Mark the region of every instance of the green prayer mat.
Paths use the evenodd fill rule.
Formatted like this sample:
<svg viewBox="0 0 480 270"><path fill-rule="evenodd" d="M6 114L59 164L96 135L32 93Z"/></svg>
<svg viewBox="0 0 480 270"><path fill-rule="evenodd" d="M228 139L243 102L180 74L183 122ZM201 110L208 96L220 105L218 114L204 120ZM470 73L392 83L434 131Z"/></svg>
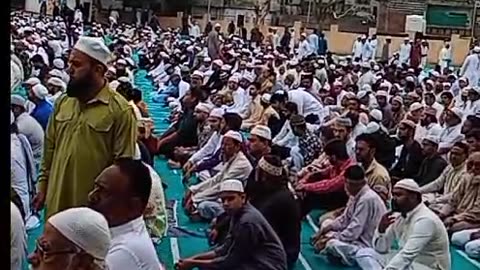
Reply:
<svg viewBox="0 0 480 270"><path fill-rule="evenodd" d="M201 231L207 228L208 224L191 222L183 210L180 204L184 194L184 187L181 181L181 170L170 170L167 165L167 161L161 157L155 157L155 169L168 187L165 191L166 195L166 200L175 200L178 202L175 215L179 226L185 227L192 231ZM208 250L209 247L206 239L190 236L175 238L165 237L160 244L156 246L157 253L161 261L166 265L166 269L173 270L175 261L179 258L184 258ZM301 255L294 270L318 270L330 269L334 270L353 269L359 269L333 265L328 262L325 257L315 254L313 248L310 244L310 237L314 234L314 229L310 222L302 221L301 244ZM151 95L155 90L150 80L146 78L147 71L139 70L135 75L135 85L143 92L143 100L147 103L151 117L154 121L156 134L160 134L168 128L169 124L165 121L169 114L168 109L156 103L152 103ZM480 270L480 263L466 257L465 253L456 249L451 250L453 270ZM43 226L30 232L28 242L29 251L32 252L35 246L35 240L41 233ZM311 221L316 222L321 212L315 210L311 215Z"/></svg>

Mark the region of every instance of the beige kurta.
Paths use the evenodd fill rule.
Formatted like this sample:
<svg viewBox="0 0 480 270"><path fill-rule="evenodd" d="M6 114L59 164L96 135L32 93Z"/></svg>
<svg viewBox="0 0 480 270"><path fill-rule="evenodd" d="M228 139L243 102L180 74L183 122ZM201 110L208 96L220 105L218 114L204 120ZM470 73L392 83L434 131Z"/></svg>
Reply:
<svg viewBox="0 0 480 270"><path fill-rule="evenodd" d="M86 205L88 198L88 194L93 188L95 178L107 167L113 164L116 159L134 156L137 129L135 117L132 108L122 96L105 86L94 99L86 104L82 104L76 99L64 95L58 99L47 127L43 158L41 165L39 179L39 189L46 192L46 219L58 212L68 208Z"/></svg>
<svg viewBox="0 0 480 270"><path fill-rule="evenodd" d="M264 109L260 103L261 99L261 95L257 95L252 101L249 105L248 115L247 119L244 120L242 124L242 129L248 129L261 120L263 111Z"/></svg>
<svg viewBox="0 0 480 270"><path fill-rule="evenodd" d="M464 174L457 189L453 193L449 203L444 206L441 213L448 214L453 214L453 215L457 221L466 221L472 223L480 223L480 178L477 176L476 178L470 174Z"/></svg>

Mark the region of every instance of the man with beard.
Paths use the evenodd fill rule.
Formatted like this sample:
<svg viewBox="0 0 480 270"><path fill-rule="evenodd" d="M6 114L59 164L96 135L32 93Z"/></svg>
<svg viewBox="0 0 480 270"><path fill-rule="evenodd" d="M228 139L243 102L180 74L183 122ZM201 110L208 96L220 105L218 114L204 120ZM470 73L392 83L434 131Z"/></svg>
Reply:
<svg viewBox="0 0 480 270"><path fill-rule="evenodd" d="M421 191L424 199L429 207L431 209L435 212L439 212L442 207L448 202L451 197L453 192L457 189L463 176L466 172L466 162L468 155L469 148L467 144L462 142L457 142L451 150L448 157L449 164L443 171L441 175L437 179L430 183L421 187Z"/></svg>
<svg viewBox="0 0 480 270"><path fill-rule="evenodd" d="M441 155L447 154L450 150L455 142L461 141L465 137L461 134L463 114L463 111L457 108L453 108L445 111L445 126L443 130L440 134L439 148L438 153Z"/></svg>
<svg viewBox="0 0 480 270"><path fill-rule="evenodd" d="M426 107L424 111L423 117L420 120L420 126L423 130L422 134L419 134L418 138L424 138L425 136L432 135L438 136L442 133L443 129L442 128L437 122L436 113L435 109L428 107Z"/></svg>
<svg viewBox="0 0 480 270"><path fill-rule="evenodd" d="M378 106L378 108L382 113L383 117L382 122L383 126L387 127L387 128L391 126L393 120L392 109L392 105L389 103L388 98L388 94L385 90L380 90L375 94Z"/></svg>
<svg viewBox="0 0 480 270"><path fill-rule="evenodd" d="M34 201L34 209L38 211L47 203L48 207L46 214L47 218L60 211L68 208L86 204L89 191L93 188L95 177L118 158L133 157L135 151L136 133L137 128L135 118L131 107L121 95L109 89L104 77L110 56L110 52L101 38L81 37L71 53L69 61L69 73L71 77L66 93L58 99L52 116L47 126L43 159L38 180L38 193Z"/></svg>
<svg viewBox="0 0 480 270"><path fill-rule="evenodd" d="M374 250L382 254L388 254L394 240L399 244L399 250L393 257L386 255L386 257L391 257L388 261L385 266L381 259L372 254L374 256L365 256L362 262L361 268L372 270L384 269L388 270L399 269L450 269L451 265L448 236L445 228L438 216L429 209L426 205L422 203L422 198L418 184L413 179L404 179L395 184L393 191L392 211L383 216L378 226L373 239ZM398 211L400 215L394 213Z"/></svg>
<svg viewBox="0 0 480 270"><path fill-rule="evenodd" d="M418 171L420 166L423 159L422 149L419 143L414 139L414 135L416 126L414 122L406 119L399 123L398 132L398 142L396 146L403 145L403 147L398 160L391 172L392 182L394 183L399 180L405 178L413 178Z"/></svg>
<svg viewBox="0 0 480 270"><path fill-rule="evenodd" d="M396 96L392 99L391 103L392 115L392 120L389 126L386 126L389 131L390 134L395 134L397 130L397 127L399 124L403 119L405 115L405 113L403 105L403 101L402 97L398 96Z"/></svg>
<svg viewBox="0 0 480 270"><path fill-rule="evenodd" d="M480 153L476 152L471 155L467 161L467 173L464 174L457 189L453 193L448 203L444 205L438 216L443 220L445 225L450 233L454 233L459 231L478 228L480 224Z"/></svg>
<svg viewBox="0 0 480 270"><path fill-rule="evenodd" d="M253 125L261 120L262 114L263 109L261 103L261 96L259 93L260 87L261 89L261 84L259 83L253 83L248 87L248 91L250 96L250 102L248 110L246 114L241 116L245 119L242 124L242 129L250 129Z"/></svg>
<svg viewBox="0 0 480 270"><path fill-rule="evenodd" d="M430 183L439 177L447 165L447 161L437 154L438 146L438 135L427 135L422 141L422 151L424 158L419 169L417 174L412 178L421 186L422 186Z"/></svg>

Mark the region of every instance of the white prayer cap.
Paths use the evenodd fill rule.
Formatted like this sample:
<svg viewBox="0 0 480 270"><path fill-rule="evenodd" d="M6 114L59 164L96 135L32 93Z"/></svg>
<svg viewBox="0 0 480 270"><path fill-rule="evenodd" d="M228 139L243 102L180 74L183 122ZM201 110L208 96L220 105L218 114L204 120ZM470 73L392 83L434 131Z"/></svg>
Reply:
<svg viewBox="0 0 480 270"><path fill-rule="evenodd" d="M439 142L439 137L435 135L428 135L423 139L426 140L434 144L437 144L438 146Z"/></svg>
<svg viewBox="0 0 480 270"><path fill-rule="evenodd" d="M369 116L378 121L382 121L383 119L383 114L380 110L376 109L374 109L370 112Z"/></svg>
<svg viewBox="0 0 480 270"><path fill-rule="evenodd" d="M333 70L337 68L336 67L335 64L330 64L329 67L329 69Z"/></svg>
<svg viewBox="0 0 480 270"><path fill-rule="evenodd" d="M288 65L295 66L299 64L299 63L297 59L293 59L287 63L290 64Z"/></svg>
<svg viewBox="0 0 480 270"><path fill-rule="evenodd" d="M238 77L236 76L231 76L228 81L229 82L233 82L238 83L239 81Z"/></svg>
<svg viewBox="0 0 480 270"><path fill-rule="evenodd" d="M405 189L405 190L417 193L421 193L419 185L412 179L405 179L398 181L394 186L394 188L398 188Z"/></svg>
<svg viewBox="0 0 480 270"><path fill-rule="evenodd" d="M166 53L162 51L159 53L162 58L170 58L170 56Z"/></svg>
<svg viewBox="0 0 480 270"><path fill-rule="evenodd" d="M131 83L130 79L128 77L124 76L121 77L117 79L119 82L126 83Z"/></svg>
<svg viewBox="0 0 480 270"><path fill-rule="evenodd" d="M15 117L12 111L11 112L10 125L12 125L15 121Z"/></svg>
<svg viewBox="0 0 480 270"><path fill-rule="evenodd" d="M55 68L63 70L65 68L65 64L63 60L58 58L53 60L53 65Z"/></svg>
<svg viewBox="0 0 480 270"><path fill-rule="evenodd" d="M241 78L247 80L248 82L253 83L255 79L254 75L250 73L245 73L245 75Z"/></svg>
<svg viewBox="0 0 480 270"><path fill-rule="evenodd" d="M463 112L460 108L454 107L455 108L451 108L449 111L453 113L455 115L460 119L463 119Z"/></svg>
<svg viewBox="0 0 480 270"><path fill-rule="evenodd" d="M223 61L219 59L217 59L213 61L213 65L214 64L221 67L223 66Z"/></svg>
<svg viewBox="0 0 480 270"><path fill-rule="evenodd" d="M413 73L416 71L412 68L410 68L406 71L409 73Z"/></svg>
<svg viewBox="0 0 480 270"><path fill-rule="evenodd" d="M107 46L104 43L102 38L91 37L81 36L73 48L86 54L92 58L107 66L111 58L111 53Z"/></svg>
<svg viewBox="0 0 480 270"><path fill-rule="evenodd" d="M114 91L116 91L117 87L119 86L120 82L116 80L113 80L113 81L109 83L109 88L113 90Z"/></svg>
<svg viewBox="0 0 480 270"><path fill-rule="evenodd" d="M71 208L55 214L46 221L51 225L66 238L87 253L96 259L104 262L111 244L111 238L108 223L103 215L89 208L83 207Z"/></svg>
<svg viewBox="0 0 480 270"><path fill-rule="evenodd" d="M371 122L367 124L366 128L365 133L370 134L372 134L376 132L380 129L380 125L378 123L374 122Z"/></svg>
<svg viewBox="0 0 480 270"><path fill-rule="evenodd" d="M360 90L362 91L366 91L367 93L372 91L372 87L368 84L366 84L362 86Z"/></svg>
<svg viewBox="0 0 480 270"><path fill-rule="evenodd" d="M362 63L361 67L364 68L371 69L371 65L367 62L363 62L365 63Z"/></svg>
<svg viewBox="0 0 480 270"><path fill-rule="evenodd" d="M223 118L224 112L224 110L220 108L215 108L213 109L212 109L209 116L211 117L222 118Z"/></svg>
<svg viewBox="0 0 480 270"><path fill-rule="evenodd" d="M115 63L122 65L127 65L127 63L125 59L120 59Z"/></svg>
<svg viewBox="0 0 480 270"><path fill-rule="evenodd" d="M196 110L209 114L212 109L212 105L205 103L198 103L195 108L195 110Z"/></svg>
<svg viewBox="0 0 480 270"><path fill-rule="evenodd" d="M56 69L51 69L53 70L50 70L48 74L52 77L63 78L63 74L60 70Z"/></svg>
<svg viewBox="0 0 480 270"><path fill-rule="evenodd" d="M407 82L415 82L415 80L413 76L408 76L405 78Z"/></svg>
<svg viewBox="0 0 480 270"><path fill-rule="evenodd" d="M15 94L13 95L11 95L11 104L14 105L15 105L25 108L25 105L26 101L22 96Z"/></svg>
<svg viewBox="0 0 480 270"><path fill-rule="evenodd" d="M66 89L66 85L64 81L62 79L55 77L50 78L47 82L47 84L50 84L55 86L60 87L64 90Z"/></svg>
<svg viewBox="0 0 480 270"><path fill-rule="evenodd" d="M226 64L222 66L221 69L223 71L230 71L232 69L231 65Z"/></svg>
<svg viewBox="0 0 480 270"><path fill-rule="evenodd" d="M38 85L33 86L32 90L35 96L38 98L43 100L44 99L48 96L48 89L44 86L41 84L36 84Z"/></svg>
<svg viewBox="0 0 480 270"><path fill-rule="evenodd" d="M230 138L240 143L244 142L243 141L242 135L239 132L230 130L223 136L229 138Z"/></svg>
<svg viewBox="0 0 480 270"><path fill-rule="evenodd" d="M257 125L251 130L250 134L253 135L255 135L262 138L270 141L272 139L271 136L271 131L269 127L264 125Z"/></svg>
<svg viewBox="0 0 480 270"><path fill-rule="evenodd" d="M36 77L32 77L28 79L27 79L24 84L32 86L36 85L41 83L40 79Z"/></svg>
<svg viewBox="0 0 480 270"><path fill-rule="evenodd" d="M473 52L476 53L480 53L480 46L476 46L473 48Z"/></svg>
<svg viewBox="0 0 480 270"><path fill-rule="evenodd" d="M195 70L192 75L191 77L197 77L204 78L204 73L200 71L196 70Z"/></svg>
<svg viewBox="0 0 480 270"><path fill-rule="evenodd" d="M363 90L361 91L359 91L356 96L358 99L361 99L365 97L366 95L367 97L368 92Z"/></svg>
<svg viewBox="0 0 480 270"><path fill-rule="evenodd" d="M264 93L261 97L261 101L265 102L266 103L270 103L271 98L271 94L267 93Z"/></svg>
<svg viewBox="0 0 480 270"><path fill-rule="evenodd" d="M214 28L216 28L221 27L220 23L216 23L214 26Z"/></svg>
<svg viewBox="0 0 480 270"><path fill-rule="evenodd" d="M115 75L116 71L116 68L112 66L111 65L108 69L108 72L114 73Z"/></svg>
<svg viewBox="0 0 480 270"><path fill-rule="evenodd" d="M409 41L410 40L409 37L405 37L404 39L405 41Z"/></svg>
<svg viewBox="0 0 480 270"><path fill-rule="evenodd" d="M204 60L204 62L210 62L213 60L209 57L205 57Z"/></svg>
<svg viewBox="0 0 480 270"><path fill-rule="evenodd" d="M231 179L223 181L220 185L220 191L223 192L233 192L244 193L244 188L242 182L238 180L232 179Z"/></svg>
<svg viewBox="0 0 480 270"><path fill-rule="evenodd" d="M377 90L376 96L381 96L388 97L388 93L387 92L383 90L379 90L378 92Z"/></svg>
<svg viewBox="0 0 480 270"><path fill-rule="evenodd" d="M434 71L430 73L435 77L439 77L440 75L440 73L436 71Z"/></svg>
<svg viewBox="0 0 480 270"><path fill-rule="evenodd" d="M417 102L414 102L414 103L410 105L409 111L414 112L412 111L416 111L420 109L423 109L424 107L421 103Z"/></svg>

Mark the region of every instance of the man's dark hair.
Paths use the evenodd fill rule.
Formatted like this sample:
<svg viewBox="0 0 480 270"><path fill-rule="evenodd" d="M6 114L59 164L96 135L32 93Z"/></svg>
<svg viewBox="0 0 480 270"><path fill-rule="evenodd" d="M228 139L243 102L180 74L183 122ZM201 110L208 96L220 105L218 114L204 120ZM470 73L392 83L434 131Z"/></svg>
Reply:
<svg viewBox="0 0 480 270"><path fill-rule="evenodd" d="M467 144L463 142L458 142L454 143L453 147L457 147L461 149L462 149L462 150L466 155L469 151L469 148Z"/></svg>
<svg viewBox="0 0 480 270"><path fill-rule="evenodd" d="M347 160L349 157L346 149L346 145L343 141L336 139L333 140L327 143L324 150L326 155L331 156L336 156L338 159L343 160Z"/></svg>
<svg viewBox="0 0 480 270"><path fill-rule="evenodd" d="M332 128L328 126L322 126L319 131L320 131L321 136L322 136L327 140L325 141L330 141L334 139L335 137L334 133Z"/></svg>
<svg viewBox="0 0 480 270"><path fill-rule="evenodd" d="M357 165L352 165L345 170L344 177L350 180L357 182L359 182L365 179L365 172L364 170L361 166Z"/></svg>
<svg viewBox="0 0 480 270"><path fill-rule="evenodd" d="M296 103L292 102L287 102L285 105L286 110L287 110L293 114L298 114L298 107Z"/></svg>
<svg viewBox="0 0 480 270"><path fill-rule="evenodd" d="M352 127L349 129L353 129L359 122L359 115L351 112L348 112L345 117L350 119L352 123Z"/></svg>
<svg viewBox="0 0 480 270"><path fill-rule="evenodd" d="M287 100L287 96L283 94L278 93L274 93L276 94L273 94L270 100L271 103L279 102L281 103L285 103Z"/></svg>
<svg viewBox="0 0 480 270"><path fill-rule="evenodd" d="M135 103L140 102L142 99L142 92L138 89L136 88L132 90L132 98Z"/></svg>
<svg viewBox="0 0 480 270"><path fill-rule="evenodd" d="M363 133L359 135L358 135L355 140L357 142L362 141L368 144L370 148L377 148L377 144L375 140L371 134Z"/></svg>
<svg viewBox="0 0 480 270"><path fill-rule="evenodd" d="M116 160L114 164L119 167L120 171L127 176L129 182L128 189L134 197L139 197L143 204L143 208L145 208L148 202L150 196L152 185L152 181L148 167L145 166L141 160L134 160L130 158L121 158Z"/></svg>
<svg viewBox="0 0 480 270"><path fill-rule="evenodd" d="M472 130L466 134L466 139L470 138L474 138L476 140L480 140L480 129L474 129Z"/></svg>
<svg viewBox="0 0 480 270"><path fill-rule="evenodd" d="M261 83L257 82L254 82L250 84L252 85L258 90L262 89L261 88Z"/></svg>
<svg viewBox="0 0 480 270"><path fill-rule="evenodd" d="M242 120L241 116L236 113L225 113L223 117L225 119L226 123L230 130L235 131L239 131L241 127L242 123L243 120Z"/></svg>
<svg viewBox="0 0 480 270"><path fill-rule="evenodd" d="M480 118L475 116L476 115L468 115L466 119L471 122L472 126L472 129L479 129L480 127Z"/></svg>

